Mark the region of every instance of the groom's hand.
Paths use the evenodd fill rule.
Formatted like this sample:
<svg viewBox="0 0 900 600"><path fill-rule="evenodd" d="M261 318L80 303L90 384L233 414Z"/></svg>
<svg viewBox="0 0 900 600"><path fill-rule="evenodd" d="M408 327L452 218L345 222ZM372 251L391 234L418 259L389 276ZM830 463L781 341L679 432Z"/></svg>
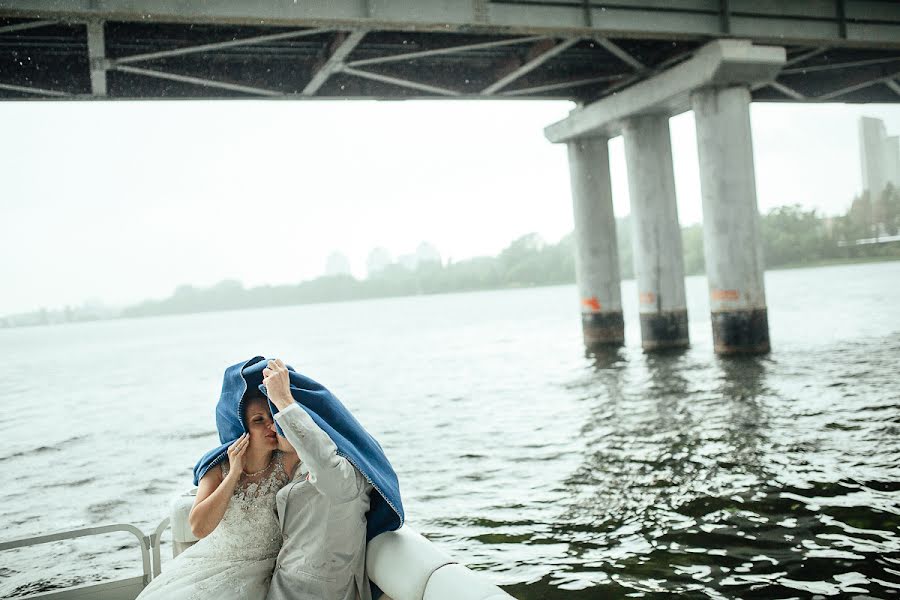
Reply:
<svg viewBox="0 0 900 600"><path fill-rule="evenodd" d="M267 366L263 371L263 384L265 385L268 397L279 410L282 410L294 402L290 392L290 382L287 369L284 363L279 359L272 359L268 361Z"/></svg>

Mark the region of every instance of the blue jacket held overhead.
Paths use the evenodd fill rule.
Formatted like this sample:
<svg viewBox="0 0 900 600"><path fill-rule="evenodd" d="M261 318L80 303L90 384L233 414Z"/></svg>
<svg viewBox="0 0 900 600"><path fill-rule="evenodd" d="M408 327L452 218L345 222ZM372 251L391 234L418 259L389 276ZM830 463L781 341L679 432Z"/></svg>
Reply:
<svg viewBox="0 0 900 600"><path fill-rule="evenodd" d="M382 532L398 529L405 521L397 476L380 445L329 390L315 381L298 373L288 365L291 393L294 399L333 440L339 454L351 462L374 487L367 519L367 542ZM243 417L243 403L246 390L253 385L265 395L262 372L268 363L264 357L258 356L245 362L236 364L226 369L222 389L216 410L216 419L221 445L207 452L194 466L194 486L209 469L227 459L227 448L247 430ZM273 414L278 410L270 403Z"/></svg>

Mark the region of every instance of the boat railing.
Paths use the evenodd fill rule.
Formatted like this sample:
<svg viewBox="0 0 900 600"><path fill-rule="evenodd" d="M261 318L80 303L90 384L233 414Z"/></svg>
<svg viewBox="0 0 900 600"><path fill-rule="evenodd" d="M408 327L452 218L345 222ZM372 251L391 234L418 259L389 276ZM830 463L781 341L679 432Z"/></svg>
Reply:
<svg viewBox="0 0 900 600"><path fill-rule="evenodd" d="M44 600L76 600L101 597L106 598L135 598L152 579L154 575L159 573L159 560L156 558L156 567L152 566L151 549L155 557L159 556L159 537L170 519L165 519L152 536L148 536L135 526L128 524L115 524L71 530L19 539L4 542L0 542L0 552L60 541L119 532L130 533L137 538L141 553L143 572L141 576L105 582L75 586L26 596L20 599L37 598Z"/></svg>
<svg viewBox="0 0 900 600"><path fill-rule="evenodd" d="M513 598L482 576L461 565L407 525L396 531L385 532L368 543L366 565L368 576L385 592L384 600L508 600ZM172 529L173 557L177 555L195 541L187 522L190 493L177 498L170 517L163 519L151 534L145 534L135 526L127 524L115 524L74 530L14 540L0 543L0 551L9 550L70 539L119 532L132 533L139 542L143 567L143 576L51 590L22 597L18 600L86 600L91 599L114 600L134 600L152 579L160 575L162 568L161 553L162 537L167 529Z"/></svg>
<svg viewBox="0 0 900 600"><path fill-rule="evenodd" d="M159 524L150 538L152 552L153 566L153 573L152 575L154 578L160 575L161 571L161 538L165 530L169 528L171 519L167 517Z"/></svg>

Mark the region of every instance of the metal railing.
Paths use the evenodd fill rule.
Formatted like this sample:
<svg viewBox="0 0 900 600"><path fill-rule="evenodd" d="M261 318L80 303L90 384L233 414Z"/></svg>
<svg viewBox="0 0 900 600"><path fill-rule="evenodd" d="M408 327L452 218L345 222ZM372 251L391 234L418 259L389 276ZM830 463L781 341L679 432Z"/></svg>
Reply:
<svg viewBox="0 0 900 600"><path fill-rule="evenodd" d="M170 525L170 519L168 516L159 524L154 532L150 537L150 542L152 551L153 567L153 579L161 574L161 538L166 529L168 529Z"/></svg>
<svg viewBox="0 0 900 600"><path fill-rule="evenodd" d="M161 573L160 547L162 534L169 526L170 519L166 518L161 522L152 535L147 535L135 526L128 524L116 524L65 531L2 542L0 542L0 552L60 541L119 532L126 532L135 536L139 542L142 564L142 576L139 581L141 589L150 583L152 579ZM100 584L67 588L47 594L43 593L23 597L28 598L35 597L46 598L91 597L103 588L113 589L136 582L138 578L104 582Z"/></svg>

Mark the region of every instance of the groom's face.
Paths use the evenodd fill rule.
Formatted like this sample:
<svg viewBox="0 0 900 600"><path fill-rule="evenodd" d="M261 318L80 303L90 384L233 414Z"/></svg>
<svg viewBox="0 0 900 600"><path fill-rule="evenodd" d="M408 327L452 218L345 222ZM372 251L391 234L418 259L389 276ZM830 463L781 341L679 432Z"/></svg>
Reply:
<svg viewBox="0 0 900 600"><path fill-rule="evenodd" d="M278 434L276 424L273 422L271 429L276 434L277 440L277 446L278 450L288 453L289 452L295 452L295 450L288 440L282 435Z"/></svg>
<svg viewBox="0 0 900 600"><path fill-rule="evenodd" d="M246 404L246 417L245 421L250 439L250 445L257 448L273 450L278 447L278 441L277 436L274 430L274 423L266 400L262 399L260 400L252 400Z"/></svg>

